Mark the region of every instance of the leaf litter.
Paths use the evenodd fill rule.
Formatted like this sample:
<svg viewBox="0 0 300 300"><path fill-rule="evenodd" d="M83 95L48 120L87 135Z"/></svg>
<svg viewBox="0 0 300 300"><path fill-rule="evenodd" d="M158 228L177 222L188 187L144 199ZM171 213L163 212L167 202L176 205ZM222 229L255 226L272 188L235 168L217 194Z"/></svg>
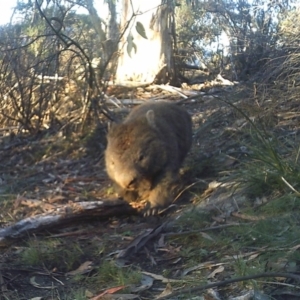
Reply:
<svg viewBox="0 0 300 300"><path fill-rule="evenodd" d="M254 296L252 288L245 292L242 285L231 285L231 292L221 288L224 284L228 287L236 281L225 281L232 277L242 278L241 282L248 280L246 274L253 269L256 274L264 270L259 260L265 255L282 253L288 250L290 255L296 257L282 262L272 257L271 266L284 272L297 272L296 255L299 247L297 242L286 248L260 244L254 245L260 235L251 237L253 225L263 219L249 216L244 219L238 217L244 214L233 214L247 207L244 195L236 193L237 197L232 197L232 190L222 184L212 187L212 183L221 181L227 171L239 167L239 162L247 153L240 151L243 141L236 138L240 131L249 125L244 121L240 127L235 120L233 110L220 102L218 98L212 97L203 102L186 103L186 107L193 115L195 126L195 144L186 163L199 164L193 174L188 173L192 180L191 187L182 195L191 201L193 207L189 213L189 203L175 202L174 210L161 217L145 219L138 216L125 215L117 219L112 216L106 219L89 218L73 223L65 224L59 228L46 227L26 237L16 238L3 246L5 254L2 259L2 276L3 286L17 290L28 299L48 296L43 290L48 289L55 290L58 295L57 299L67 299L65 295L77 292L78 284L85 290L86 298L99 299L109 295L109 299L139 299L140 295L155 299L151 295L156 294L155 298L165 299L187 292L187 287L203 292L203 299L207 299L211 284L215 283L213 300L228 294L235 295L237 300L241 294ZM3 194L4 207L1 214L4 229L19 221L37 216L62 210L67 215L70 210L71 203L94 202L107 198L109 183L103 169L103 160L100 152L91 157L80 144L80 137L74 134L72 143L63 141L59 145L59 139L46 137L37 142L24 137L16 146L0 148L4 177L2 185L9 187ZM57 142L58 151L54 148L46 153L45 146ZM276 235L283 237L288 233L290 226L286 226ZM134 277L136 272L142 276L137 279L130 279L136 283L126 282L125 277ZM285 278L298 278L285 273L276 273L272 276L281 275ZM122 269L129 272L121 274L116 266L118 259ZM241 244L237 242L248 236L246 232L250 232L250 239ZM244 236L234 230L240 225L245 233ZM129 294L118 294L119 289L128 289ZM257 292L258 298L264 299L264 292ZM192 214L200 212L198 219L193 219ZM107 270L100 270L101 266L108 263ZM18 254L15 250L16 244L20 246ZM293 268L285 268L290 262ZM208 290L206 295L201 284ZM202 189L207 182L210 187ZM2 294L9 293L2 288ZM36 253L27 252L36 249ZM67 279L72 274L73 280ZM10 295L11 299L19 299ZM231 118L232 124L227 123ZM200 182L202 187L198 189Z"/></svg>

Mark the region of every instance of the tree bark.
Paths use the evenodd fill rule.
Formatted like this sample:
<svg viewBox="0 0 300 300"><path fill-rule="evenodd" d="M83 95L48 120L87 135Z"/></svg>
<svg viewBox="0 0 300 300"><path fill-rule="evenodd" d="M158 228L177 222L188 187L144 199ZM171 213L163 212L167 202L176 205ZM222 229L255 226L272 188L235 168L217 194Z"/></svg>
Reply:
<svg viewBox="0 0 300 300"><path fill-rule="evenodd" d="M121 40L119 48L120 55L119 57L116 78L117 83L123 83L127 81L133 81L143 83L151 83L155 81L158 83L164 83L171 82L174 78L173 47L172 33L174 5L172 1L154 0L123 0L122 4L121 31L125 30ZM136 30L137 22L140 22L144 27L147 39L141 36ZM128 44L127 40L130 35L135 46L128 52Z"/></svg>

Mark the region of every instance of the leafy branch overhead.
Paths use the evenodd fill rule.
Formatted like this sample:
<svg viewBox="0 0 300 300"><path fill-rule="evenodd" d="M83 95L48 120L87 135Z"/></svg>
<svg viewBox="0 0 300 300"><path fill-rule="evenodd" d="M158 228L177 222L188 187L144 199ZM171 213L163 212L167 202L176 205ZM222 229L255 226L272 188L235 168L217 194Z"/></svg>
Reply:
<svg viewBox="0 0 300 300"><path fill-rule="evenodd" d="M127 37L127 52L130 57L131 57L131 53L134 48L135 54L137 51L137 47L135 43L133 42L134 38L130 32L129 35Z"/></svg>
<svg viewBox="0 0 300 300"><path fill-rule="evenodd" d="M137 45L133 42L134 38L130 31L127 37L127 52L129 56L130 57L131 57L131 53L134 48L135 54L137 51ZM136 23L136 30L140 36L141 36L145 39L147 39L146 32L144 27L142 23L138 21Z"/></svg>

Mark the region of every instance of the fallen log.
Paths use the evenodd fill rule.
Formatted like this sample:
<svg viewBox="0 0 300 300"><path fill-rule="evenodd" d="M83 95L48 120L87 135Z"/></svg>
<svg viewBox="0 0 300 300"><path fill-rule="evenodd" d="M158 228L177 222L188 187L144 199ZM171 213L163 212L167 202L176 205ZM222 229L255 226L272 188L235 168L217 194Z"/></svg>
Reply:
<svg viewBox="0 0 300 300"><path fill-rule="evenodd" d="M65 205L57 206L54 211L26 218L5 228L0 229L0 246L5 246L11 243L12 240L28 235L28 233L33 233L47 229L64 226L68 224L80 221L80 222L94 218L105 220L113 216L119 216L124 215L135 214L138 212L126 202L119 199L110 200L79 202L69 203Z"/></svg>

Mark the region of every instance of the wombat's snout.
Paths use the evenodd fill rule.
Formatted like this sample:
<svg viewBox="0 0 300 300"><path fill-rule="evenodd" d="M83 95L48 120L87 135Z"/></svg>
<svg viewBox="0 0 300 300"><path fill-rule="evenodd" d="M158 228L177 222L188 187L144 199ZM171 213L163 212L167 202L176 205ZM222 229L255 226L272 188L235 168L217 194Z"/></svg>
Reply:
<svg viewBox="0 0 300 300"><path fill-rule="evenodd" d="M134 190L135 188L136 178L132 178L131 181L129 181L126 187L127 190Z"/></svg>
<svg viewBox="0 0 300 300"><path fill-rule="evenodd" d="M119 183L124 189L129 190L134 190L136 188L136 184L137 180L136 176L124 173L119 177L120 181Z"/></svg>

